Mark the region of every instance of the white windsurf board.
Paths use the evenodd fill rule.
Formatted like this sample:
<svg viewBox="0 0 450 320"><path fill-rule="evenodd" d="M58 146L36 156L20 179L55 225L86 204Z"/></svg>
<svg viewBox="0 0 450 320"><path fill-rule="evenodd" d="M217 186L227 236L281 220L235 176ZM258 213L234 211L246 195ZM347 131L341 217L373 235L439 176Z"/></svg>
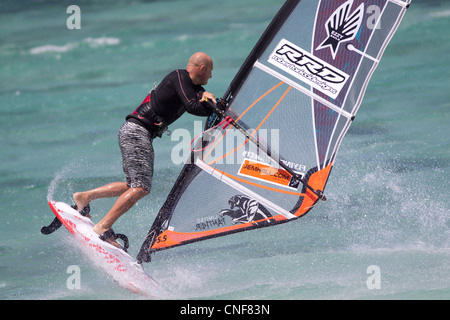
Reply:
<svg viewBox="0 0 450 320"><path fill-rule="evenodd" d="M137 263L135 259L122 249L99 239L99 235L93 231L94 223L87 217L82 216L79 212L66 203L54 201L49 201L49 205L53 212L84 250L82 250L92 261L114 279L118 285L135 293L147 296L158 297L163 289L151 276L147 274L142 265Z"/></svg>

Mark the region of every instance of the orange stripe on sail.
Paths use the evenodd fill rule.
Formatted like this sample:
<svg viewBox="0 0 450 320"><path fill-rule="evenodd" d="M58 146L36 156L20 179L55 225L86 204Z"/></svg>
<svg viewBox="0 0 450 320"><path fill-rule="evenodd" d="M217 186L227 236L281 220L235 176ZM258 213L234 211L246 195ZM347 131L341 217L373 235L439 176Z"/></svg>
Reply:
<svg viewBox="0 0 450 320"><path fill-rule="evenodd" d="M166 230L159 235L151 248L156 251L171 247L178 246L190 242L198 240L202 238L219 236L224 233L231 233L241 231L254 225L254 223L260 222L271 219L277 222L281 222L287 219L283 216L279 214L269 218L221 228L197 232L179 232ZM312 187L319 189L323 189L330 173L333 163L332 163L323 169L312 174L308 181ZM301 206L298 209L294 214L295 216L300 217L309 211L313 207L317 200L317 196L308 189L305 194L297 194L304 196ZM234 179L237 178L224 173L222 173ZM248 181L242 181L248 183Z"/></svg>
<svg viewBox="0 0 450 320"><path fill-rule="evenodd" d="M269 220L280 221L286 219L286 218L280 215L276 215L268 218L230 226L217 229L213 229L205 231L197 232L178 232L174 231L166 230L158 236L155 242L150 249L157 250L161 250L167 248L181 245L187 242L194 241L202 238L219 236L220 234L237 232L242 229L253 227L255 223L258 223Z"/></svg>
<svg viewBox="0 0 450 320"><path fill-rule="evenodd" d="M287 194L298 196L304 196L307 194L297 192L279 189L259 184L242 178L235 176L232 175L217 169L214 170L232 179L264 189L276 192Z"/></svg>
<svg viewBox="0 0 450 320"><path fill-rule="evenodd" d="M242 112L240 116L236 119L234 120L237 122L239 120L252 108L261 100L267 95L285 82L282 81L270 89L262 95L250 105L247 109ZM231 128L230 126L225 132L225 134L220 137L220 138L203 158L202 160L204 160L211 154L212 150L216 147L226 134Z"/></svg>
<svg viewBox="0 0 450 320"><path fill-rule="evenodd" d="M248 111L256 105L259 101L270 93L274 90L280 86L285 82L282 81L276 85L272 88L265 92L262 96L257 99L246 109L241 114L235 121L237 121L243 117L247 112ZM205 160L211 153L214 149L219 143L231 128L231 127L227 129L227 130L214 145L203 158L202 160Z"/></svg>
<svg viewBox="0 0 450 320"><path fill-rule="evenodd" d="M266 116L257 127L249 136L253 136L257 131L261 127L271 114L278 106L292 87L290 85L288 88L274 106L269 112ZM249 140L248 137L245 142L238 147L230 151L221 157L218 158L207 164L211 165L220 160L235 152L244 146Z"/></svg>

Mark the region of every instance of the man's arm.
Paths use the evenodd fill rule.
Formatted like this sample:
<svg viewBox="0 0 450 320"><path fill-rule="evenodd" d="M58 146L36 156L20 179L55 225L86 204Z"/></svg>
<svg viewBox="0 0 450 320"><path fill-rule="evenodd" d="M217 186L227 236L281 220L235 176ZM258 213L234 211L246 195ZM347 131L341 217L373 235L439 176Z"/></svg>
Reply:
<svg viewBox="0 0 450 320"><path fill-rule="evenodd" d="M206 91L200 91L196 92L192 87L189 80L184 78L177 69L177 78L178 83L175 86L176 91L182 102L187 112L199 116L209 116L213 112L203 105L202 102L206 100L211 100L215 102L215 98L213 94Z"/></svg>

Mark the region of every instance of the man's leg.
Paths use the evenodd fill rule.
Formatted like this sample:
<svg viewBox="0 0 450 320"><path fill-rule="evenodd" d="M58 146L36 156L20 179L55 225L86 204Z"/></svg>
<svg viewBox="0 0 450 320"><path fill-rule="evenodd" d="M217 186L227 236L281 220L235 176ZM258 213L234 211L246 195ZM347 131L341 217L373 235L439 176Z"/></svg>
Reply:
<svg viewBox="0 0 450 320"><path fill-rule="evenodd" d="M129 188L125 182L115 182L98 188L83 192L78 192L73 195L73 198L77 206L77 210L81 210L88 204L93 200L101 198L114 197L120 196L129 189Z"/></svg>
<svg viewBox="0 0 450 320"><path fill-rule="evenodd" d="M134 206L136 202L148 194L148 192L143 188L138 187L136 188L130 188L122 194L117 200L111 209L102 220L99 221L94 227L94 231L99 234L103 234L105 231L109 230L119 217L126 212L132 207Z"/></svg>
<svg viewBox="0 0 450 320"><path fill-rule="evenodd" d="M95 225L93 229L97 234L101 235L111 228L117 219L131 208L139 200L149 193L143 188L137 187L139 188L130 188L121 195L117 200L111 209L102 220ZM114 246L120 247L120 244L112 237L105 240Z"/></svg>
<svg viewBox="0 0 450 320"><path fill-rule="evenodd" d="M134 206L136 202L148 194L151 188L151 183L153 172L153 149L151 136L147 130L138 124L125 122L119 131L118 138L122 156L123 169L126 176L126 183L119 184L115 183L99 188L101 190L91 190L83 203L80 196L80 205L82 205L88 200L87 198L95 199L96 197L119 196L114 205L104 218L95 225L93 230L100 235L111 229L112 226L118 218ZM120 246L113 237L109 237L106 241L116 246Z"/></svg>

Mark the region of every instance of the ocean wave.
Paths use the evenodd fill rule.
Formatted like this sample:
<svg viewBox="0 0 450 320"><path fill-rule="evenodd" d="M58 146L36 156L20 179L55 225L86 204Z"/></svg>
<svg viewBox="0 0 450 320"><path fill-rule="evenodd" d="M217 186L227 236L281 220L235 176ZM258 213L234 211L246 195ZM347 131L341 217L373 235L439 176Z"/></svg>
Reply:
<svg viewBox="0 0 450 320"><path fill-rule="evenodd" d="M70 50L76 46L77 45L73 44L70 43L62 46L50 45L46 45L33 48L28 51L32 54L40 54L50 52L54 52L59 53L66 52Z"/></svg>
<svg viewBox="0 0 450 320"><path fill-rule="evenodd" d="M102 37L96 38L88 37L79 42L69 43L65 45L60 45L62 46L48 44L46 45L35 47L28 51L32 54L55 53L63 53L73 49L83 44L88 44L90 47L95 48L104 46L117 45L120 43L120 39L113 37Z"/></svg>
<svg viewBox="0 0 450 320"><path fill-rule="evenodd" d="M81 42L86 43L87 43L91 45L92 46L114 45L118 45L120 43L120 39L118 38L108 37L104 37L94 38L88 37Z"/></svg>
<svg viewBox="0 0 450 320"><path fill-rule="evenodd" d="M435 17L449 17L450 15L450 10L446 10L442 11L439 11L430 13L430 16Z"/></svg>

